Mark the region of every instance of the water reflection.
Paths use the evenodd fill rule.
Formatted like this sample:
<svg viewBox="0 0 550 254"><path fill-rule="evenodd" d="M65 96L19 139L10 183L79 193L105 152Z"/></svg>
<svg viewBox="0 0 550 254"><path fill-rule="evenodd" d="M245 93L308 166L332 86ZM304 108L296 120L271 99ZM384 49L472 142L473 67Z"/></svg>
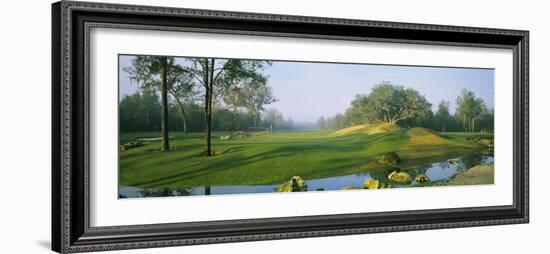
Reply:
<svg viewBox="0 0 550 254"><path fill-rule="evenodd" d="M386 184L390 183L387 176L392 172L396 170L405 172L411 175L413 180L419 175L427 175L431 181L437 181L447 179L453 175L480 164L486 164L494 162L494 157L480 154L472 154L463 157L450 159L435 163L408 168L391 168L371 170L367 172L342 176L318 179L306 180L308 191L333 190L339 190L343 188L356 187L361 187L367 179L371 178L377 180L381 183ZM119 191L119 198L159 197L176 196L207 195L230 194L263 193L269 193L274 192L278 184L272 185L246 185L224 186L213 186L186 188L142 188L130 186L120 186ZM411 184L403 185L392 183L393 187L405 187L417 184L414 180Z"/></svg>

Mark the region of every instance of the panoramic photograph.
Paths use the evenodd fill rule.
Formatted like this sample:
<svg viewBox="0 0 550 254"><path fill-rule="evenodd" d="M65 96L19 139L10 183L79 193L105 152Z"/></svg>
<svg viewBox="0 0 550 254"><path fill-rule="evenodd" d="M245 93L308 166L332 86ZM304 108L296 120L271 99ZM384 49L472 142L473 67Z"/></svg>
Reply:
<svg viewBox="0 0 550 254"><path fill-rule="evenodd" d="M445 186L480 185L494 184L494 69L311 62L279 61L172 56L119 55L118 84L119 101L118 198L129 198L322 191L372 191L382 189L421 187L439 188Z"/></svg>

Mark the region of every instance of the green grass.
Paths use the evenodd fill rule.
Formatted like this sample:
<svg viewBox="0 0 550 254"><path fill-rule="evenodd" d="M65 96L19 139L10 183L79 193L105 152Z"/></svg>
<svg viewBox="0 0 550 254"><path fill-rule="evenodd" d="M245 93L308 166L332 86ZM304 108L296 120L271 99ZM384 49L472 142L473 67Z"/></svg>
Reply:
<svg viewBox="0 0 550 254"><path fill-rule="evenodd" d="M440 136L449 140L459 143L463 143L468 142L467 139L469 138L493 136L495 134L488 132L444 132L446 133L441 133Z"/></svg>
<svg viewBox="0 0 550 254"><path fill-rule="evenodd" d="M378 156L387 152L396 152L402 159L399 167L407 167L434 162L471 153L483 149L478 145L470 143L454 134L440 134L414 129L399 129L370 135L358 134L338 136L326 131L280 132L267 133L239 139L220 140L220 136L230 133L212 133L212 148L225 151L222 155L207 157L200 155L204 148L203 133L186 134L177 132L170 133L172 150L168 152L160 152L160 142L145 142L143 146L120 152L120 184L126 186L136 186L148 188L171 188L205 186L277 184L287 181L293 176L300 176L305 180L351 174L386 167L377 162ZM160 133L125 133L120 136L120 144L142 137L158 137Z"/></svg>

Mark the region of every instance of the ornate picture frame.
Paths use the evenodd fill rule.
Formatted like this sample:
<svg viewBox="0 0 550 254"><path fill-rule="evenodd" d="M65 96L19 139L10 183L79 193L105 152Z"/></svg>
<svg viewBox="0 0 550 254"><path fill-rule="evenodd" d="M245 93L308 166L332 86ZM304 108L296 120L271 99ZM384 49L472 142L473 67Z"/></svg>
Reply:
<svg viewBox="0 0 550 254"><path fill-rule="evenodd" d="M52 4L52 249L57 252L66 253L203 244L357 234L524 223L529 221L529 31L358 20L217 11L84 2L62 1ZM493 48L513 50L513 135L505 138L513 139L513 205L394 211L267 218L248 218L233 220L222 220L95 227L90 225L90 197L89 144L90 119L89 80L90 71L89 60L90 48L89 33L91 28L107 28L181 32L197 32L262 36L412 44L435 46L454 46L478 48Z"/></svg>

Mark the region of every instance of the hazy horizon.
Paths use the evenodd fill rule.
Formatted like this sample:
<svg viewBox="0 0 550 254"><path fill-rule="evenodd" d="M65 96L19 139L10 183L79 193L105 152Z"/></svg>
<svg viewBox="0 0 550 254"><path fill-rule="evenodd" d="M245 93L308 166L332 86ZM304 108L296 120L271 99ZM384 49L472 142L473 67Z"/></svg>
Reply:
<svg viewBox="0 0 550 254"><path fill-rule="evenodd" d="M328 117L339 113L343 114L357 94L368 94L375 85L385 81L398 85L415 89L431 103L433 112L437 109L437 104L442 100L450 101L450 112L454 113L456 106L455 101L457 97L464 88L474 92L476 96L482 98L490 109L494 108L494 69L457 68L449 67L402 66L394 65L356 64L328 63L272 61L273 65L265 69L265 74L270 76L268 83L278 101L265 107L274 108L281 112L285 118L291 118L297 122L315 122L321 116ZM138 89L137 84L132 84L123 69L131 64L133 56L120 55L119 68L119 98L135 93Z"/></svg>

